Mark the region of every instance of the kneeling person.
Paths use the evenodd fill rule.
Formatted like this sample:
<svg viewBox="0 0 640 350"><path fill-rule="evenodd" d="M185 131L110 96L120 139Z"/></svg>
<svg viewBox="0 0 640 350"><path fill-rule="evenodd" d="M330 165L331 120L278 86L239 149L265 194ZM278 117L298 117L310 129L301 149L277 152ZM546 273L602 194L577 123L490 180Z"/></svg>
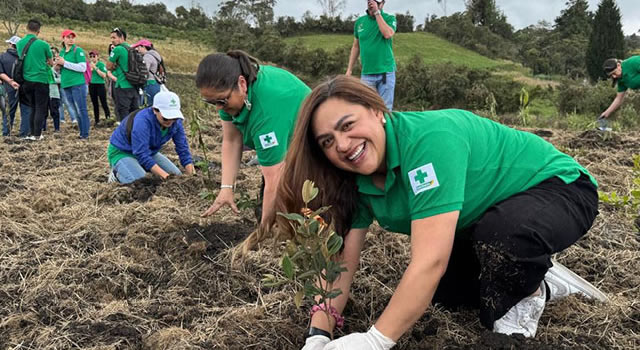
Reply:
<svg viewBox="0 0 640 350"><path fill-rule="evenodd" d="M131 183L145 176L148 171L166 180L170 175L182 175L181 171L165 156L159 152L163 145L172 139L181 164L187 174L194 174L194 166L182 122L184 118L180 110L180 99L174 92L164 91L157 94L152 107L148 107L132 113L118 126L111 136L107 154L111 169L110 180L122 183Z"/></svg>

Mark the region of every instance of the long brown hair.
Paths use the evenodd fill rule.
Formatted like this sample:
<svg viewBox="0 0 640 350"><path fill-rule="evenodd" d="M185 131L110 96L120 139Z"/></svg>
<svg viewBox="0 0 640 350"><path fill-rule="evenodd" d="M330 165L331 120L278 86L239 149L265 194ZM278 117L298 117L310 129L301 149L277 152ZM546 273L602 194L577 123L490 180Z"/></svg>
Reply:
<svg viewBox="0 0 640 350"><path fill-rule="evenodd" d="M358 79L344 75L340 75L320 84L314 88L301 107L296 124L292 140L285 159L285 166L278 186L274 212L297 213L305 206L300 194L304 183L308 179L314 182L321 191L310 205L313 210L325 206L332 206L324 216L324 220L333 225L337 233L344 237L350 229L357 207L358 195L355 174L338 168L329 161L315 139L311 125L318 107L331 98L336 98L372 109L376 111L389 112L382 99L375 90L364 84ZM291 237L293 233L292 228L285 218L275 214L275 217L267 218L266 223L246 240L243 248L245 252L269 236L275 235L277 239L285 239Z"/></svg>

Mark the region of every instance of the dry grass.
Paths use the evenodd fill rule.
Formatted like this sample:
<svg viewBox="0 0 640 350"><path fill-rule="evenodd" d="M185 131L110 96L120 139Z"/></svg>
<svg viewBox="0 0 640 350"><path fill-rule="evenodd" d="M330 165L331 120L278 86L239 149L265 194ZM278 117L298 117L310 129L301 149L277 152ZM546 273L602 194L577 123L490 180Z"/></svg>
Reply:
<svg viewBox="0 0 640 350"><path fill-rule="evenodd" d="M166 67L169 72L180 73L194 74L201 59L214 50L203 45L196 45L188 41L169 38L165 40L153 40L154 46L161 54L165 62ZM86 30L87 29L74 30L77 35L76 44L81 47L87 52L94 49L99 51L102 60L106 62L110 40L108 31ZM39 38L46 41L52 46L61 48L61 32L67 28L43 25ZM129 37L127 42L132 44L142 38L136 37ZM18 35L22 36L26 34L23 25Z"/></svg>
<svg viewBox="0 0 640 350"><path fill-rule="evenodd" d="M234 267L230 262L231 248L255 226L250 210L238 217L227 211L205 221L198 216L209 204L197 197L202 187L200 177L179 177L162 184L151 179L142 185L122 186L106 183L107 165L105 152L111 129L93 129L89 142L77 140L76 131L66 124L59 135L46 134L46 141L30 143L7 137L0 146L0 167L3 173L0 194L0 349L299 349L303 343L301 335L307 324L306 311L294 308L290 289L269 289L260 284L263 273L278 273L276 253L271 245L251 253L244 264ZM632 349L640 347L640 244L630 216L622 210L603 206L594 226L586 238L558 256L558 260L599 286L612 300L605 305L574 296L546 307L536 339L500 338L501 342L515 349ZM357 274L343 332L364 331L381 314L409 259L408 237L384 233L376 228L368 237L361 268ZM631 154L640 152L640 140L633 132L604 140L592 132L584 135L554 130L549 140L575 157L598 177L603 189L623 191L631 180ZM436 305L401 340L397 349L488 349L495 337L481 328L475 310L448 310ZM241 169L239 185L254 195L259 187L259 171L254 167ZM220 125L213 118L206 139L219 160ZM183 98L192 106L187 115L204 112L196 109L194 87L181 90ZM193 85L185 78L174 82L181 86ZM176 159L171 148L165 152Z"/></svg>

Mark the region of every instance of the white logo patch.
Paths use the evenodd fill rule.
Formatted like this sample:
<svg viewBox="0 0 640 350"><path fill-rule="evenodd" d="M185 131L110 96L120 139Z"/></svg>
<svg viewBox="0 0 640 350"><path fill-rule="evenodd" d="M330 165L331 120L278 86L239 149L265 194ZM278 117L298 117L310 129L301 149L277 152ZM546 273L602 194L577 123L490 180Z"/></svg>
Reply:
<svg viewBox="0 0 640 350"><path fill-rule="evenodd" d="M276 137L275 132L270 132L270 133L262 135L259 136L260 141L263 149L266 149L274 147L279 145L279 144Z"/></svg>
<svg viewBox="0 0 640 350"><path fill-rule="evenodd" d="M439 183L434 169L432 163L429 163L413 170L408 173L409 178L414 194L415 195L428 190L438 187Z"/></svg>

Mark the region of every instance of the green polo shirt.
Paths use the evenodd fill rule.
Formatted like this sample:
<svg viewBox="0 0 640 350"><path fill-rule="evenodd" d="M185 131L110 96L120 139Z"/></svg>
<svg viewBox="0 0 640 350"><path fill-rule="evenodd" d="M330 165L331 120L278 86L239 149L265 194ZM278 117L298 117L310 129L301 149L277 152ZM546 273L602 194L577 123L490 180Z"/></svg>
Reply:
<svg viewBox="0 0 640 350"><path fill-rule="evenodd" d="M595 179L571 157L557 150L553 145L533 134L513 129L463 110L443 110L423 112L396 112L386 119L386 163L388 168L384 191L374 185L370 176L358 176L359 205L352 228L367 228L375 218L382 227L390 231L411 234L411 221L453 211L460 211L457 229L465 228L479 219L490 207L499 202L555 176L567 183L573 182L583 173L589 175L593 183L597 186Z"/></svg>
<svg viewBox="0 0 640 350"><path fill-rule="evenodd" d="M113 74L117 79L115 87L118 88L133 88L126 78L125 73L128 72L128 53L127 48L129 48L129 43L122 43L114 48L110 54L109 61L116 64L116 68L113 70Z"/></svg>
<svg viewBox="0 0 640 350"><path fill-rule="evenodd" d="M83 72L78 72L63 67L61 70L61 87L66 88L86 84ZM74 44L69 51L64 50L64 49L60 52L60 56L65 59L65 61L72 63L77 63L86 62L86 57L83 49L79 47Z"/></svg>
<svg viewBox="0 0 640 350"><path fill-rule="evenodd" d="M246 146L256 150L259 163L263 166L271 166L279 163L284 159L293 131L299 108L305 98L310 92L310 88L295 76L287 71L276 67L261 65L256 80L248 87L248 99L251 105L250 110L245 106L237 117L233 117L225 112L220 110L220 116L222 120L231 121L243 135L243 141Z"/></svg>
<svg viewBox="0 0 640 350"><path fill-rule="evenodd" d="M633 56L625 60L621 63L622 71L622 77L618 80L617 84L618 88L618 92L624 92L628 89L636 90L640 89L640 55L636 56Z"/></svg>
<svg viewBox="0 0 640 350"><path fill-rule="evenodd" d="M105 82L104 78L99 75L97 71L98 70L99 70L106 74L107 72L106 66L104 62L100 61L97 61L96 65L96 69L92 70L92 75L90 83L93 84L104 84Z"/></svg>
<svg viewBox="0 0 640 350"><path fill-rule="evenodd" d="M362 74L377 74L391 72L395 71L396 65L393 50L393 38L385 39L380 31L374 16L365 15L357 19L354 28L354 37L359 40L360 52L360 57L362 68ZM395 31L397 24L395 16L381 11L381 14L385 22Z"/></svg>
<svg viewBox="0 0 640 350"><path fill-rule="evenodd" d="M48 84L50 75L50 67L47 62L47 60L52 58L52 53L49 44L42 40L38 39L32 43L25 57L23 67L23 74L25 81ZM17 50L19 57L22 53L22 51L31 38L36 36L33 34L28 34L16 44Z"/></svg>

